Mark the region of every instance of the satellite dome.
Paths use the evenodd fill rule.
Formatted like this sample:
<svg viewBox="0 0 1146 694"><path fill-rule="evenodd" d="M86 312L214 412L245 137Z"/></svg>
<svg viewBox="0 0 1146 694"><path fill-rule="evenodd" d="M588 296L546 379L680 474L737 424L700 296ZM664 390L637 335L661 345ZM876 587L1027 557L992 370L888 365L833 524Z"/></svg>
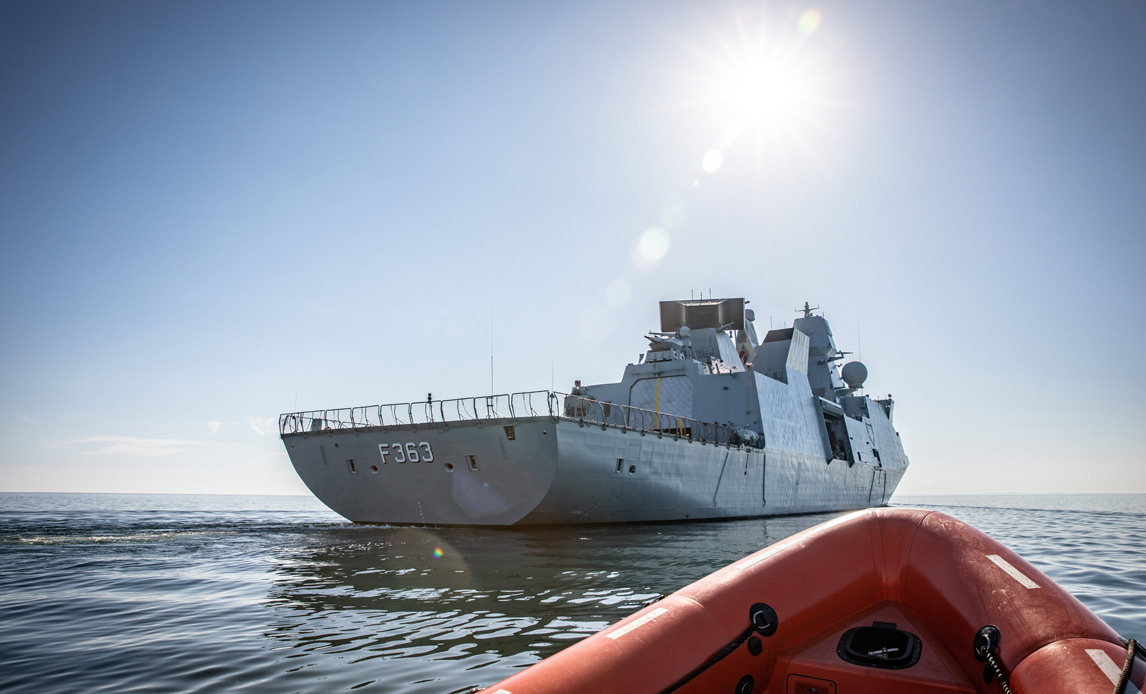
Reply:
<svg viewBox="0 0 1146 694"><path fill-rule="evenodd" d="M844 365L841 372L841 376L850 389L858 389L862 386L868 375L867 367L861 362L855 360Z"/></svg>

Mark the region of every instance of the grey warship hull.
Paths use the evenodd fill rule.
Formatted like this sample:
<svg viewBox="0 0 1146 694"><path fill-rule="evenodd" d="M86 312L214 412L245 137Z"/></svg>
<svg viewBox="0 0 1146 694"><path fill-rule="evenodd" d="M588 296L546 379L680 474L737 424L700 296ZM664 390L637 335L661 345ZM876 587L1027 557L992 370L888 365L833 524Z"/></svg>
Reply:
<svg viewBox="0 0 1146 694"><path fill-rule="evenodd" d="M496 418L478 423L438 424L286 436L286 446L300 476L319 499L349 520L368 523L465 525L510 525L639 522L731 518L847 510L885 504L904 471L826 462L822 457L787 452L698 442L671 434L643 432L601 426L562 417ZM381 463L378 448L411 443L434 452L434 461L402 464ZM506 437L505 427L512 427L514 440Z"/></svg>
<svg viewBox="0 0 1146 694"><path fill-rule="evenodd" d="M754 360L745 364L730 342L699 361L701 335L689 344L696 352L654 347L647 362L629 366L621 383L579 388L572 394L540 392L281 414L279 433L301 479L320 500L349 520L367 523L495 526L700 520L837 511L885 505L905 472L908 463L890 419L892 402L845 394L842 382L817 389L809 376L809 357L817 357L813 335L788 329L750 346Z"/></svg>

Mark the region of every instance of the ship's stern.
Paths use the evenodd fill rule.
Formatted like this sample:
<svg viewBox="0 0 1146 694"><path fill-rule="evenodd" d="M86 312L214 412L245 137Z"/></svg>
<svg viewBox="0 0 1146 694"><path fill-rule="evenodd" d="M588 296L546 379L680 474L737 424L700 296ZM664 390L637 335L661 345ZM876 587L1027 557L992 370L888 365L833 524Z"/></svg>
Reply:
<svg viewBox="0 0 1146 694"><path fill-rule="evenodd" d="M551 417L529 417L283 433L282 439L296 472L316 497L345 518L362 523L507 526L515 524L532 511L546 495L555 475L557 447L556 423Z"/></svg>

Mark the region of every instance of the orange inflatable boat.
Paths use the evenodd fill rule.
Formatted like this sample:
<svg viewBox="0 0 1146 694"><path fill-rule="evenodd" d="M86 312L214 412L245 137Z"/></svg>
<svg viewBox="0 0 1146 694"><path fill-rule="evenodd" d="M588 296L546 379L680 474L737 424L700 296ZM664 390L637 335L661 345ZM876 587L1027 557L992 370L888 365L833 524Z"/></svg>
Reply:
<svg viewBox="0 0 1146 694"><path fill-rule="evenodd" d="M1146 652L1132 640L1126 643L1108 625L1029 563L982 533L943 513L908 509L875 509L848 515L793 536L722 569L586 639L484 690L483 694L639 693L812 694L1002 692L1052 694L1142 693L1146 671Z"/></svg>

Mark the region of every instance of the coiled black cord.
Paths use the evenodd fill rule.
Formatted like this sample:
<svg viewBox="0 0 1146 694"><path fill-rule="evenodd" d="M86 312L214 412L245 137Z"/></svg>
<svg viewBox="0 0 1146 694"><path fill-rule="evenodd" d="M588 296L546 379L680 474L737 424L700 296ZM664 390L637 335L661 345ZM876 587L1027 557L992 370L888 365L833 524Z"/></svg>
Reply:
<svg viewBox="0 0 1146 694"><path fill-rule="evenodd" d="M1007 681L1005 678L1001 667L996 660L993 654L988 652L985 655L986 660L994 671L996 677L1005 694L1012 694Z"/></svg>

